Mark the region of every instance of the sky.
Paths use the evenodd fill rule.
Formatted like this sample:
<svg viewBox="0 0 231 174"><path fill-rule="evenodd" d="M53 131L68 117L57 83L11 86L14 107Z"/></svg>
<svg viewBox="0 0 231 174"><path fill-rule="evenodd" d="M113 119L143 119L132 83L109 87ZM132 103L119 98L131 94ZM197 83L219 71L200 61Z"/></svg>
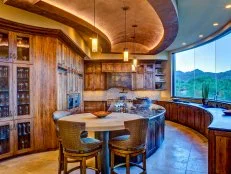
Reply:
<svg viewBox="0 0 231 174"><path fill-rule="evenodd" d="M229 34L215 41L197 48L181 52L175 54L176 60L176 70L185 72L194 70L195 69L199 69L205 72L217 72L217 73L226 71L231 70L231 33L229 33Z"/></svg>

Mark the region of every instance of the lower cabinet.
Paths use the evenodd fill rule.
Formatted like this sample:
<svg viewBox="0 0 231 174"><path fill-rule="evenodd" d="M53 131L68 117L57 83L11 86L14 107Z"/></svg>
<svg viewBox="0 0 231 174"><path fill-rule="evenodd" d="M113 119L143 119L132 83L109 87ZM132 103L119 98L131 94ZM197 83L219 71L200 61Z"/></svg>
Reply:
<svg viewBox="0 0 231 174"><path fill-rule="evenodd" d="M14 140L13 131L13 121L6 121L4 122L0 122L0 159L8 157L13 155L14 149L13 144L14 146L14 142L13 138Z"/></svg>
<svg viewBox="0 0 231 174"><path fill-rule="evenodd" d="M208 137L208 127L212 120L211 119L211 115L207 112L200 108L183 104L178 103L161 101L157 101L156 104L163 106L166 110L166 120L170 120L171 121L176 122L189 127L196 130L200 133L207 137Z"/></svg>
<svg viewBox="0 0 231 174"><path fill-rule="evenodd" d="M21 120L15 120L0 122L0 159L1 159L15 155L24 153L29 152L33 150L33 126L32 119L23 119Z"/></svg>

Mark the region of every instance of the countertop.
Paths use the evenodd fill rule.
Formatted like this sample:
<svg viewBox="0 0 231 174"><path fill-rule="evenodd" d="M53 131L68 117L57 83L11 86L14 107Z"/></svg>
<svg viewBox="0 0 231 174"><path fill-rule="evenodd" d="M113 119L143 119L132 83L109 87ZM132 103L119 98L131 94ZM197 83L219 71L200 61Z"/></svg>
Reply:
<svg viewBox="0 0 231 174"><path fill-rule="evenodd" d="M208 128L208 129L215 130L227 131L231 131L231 116L228 116L223 113L223 110L226 110L222 108L205 107L201 104L194 103L188 102L190 103L182 102L174 102L170 100L158 100L160 101L164 101L174 103L190 106L193 106L204 110L208 112L212 117L212 121Z"/></svg>

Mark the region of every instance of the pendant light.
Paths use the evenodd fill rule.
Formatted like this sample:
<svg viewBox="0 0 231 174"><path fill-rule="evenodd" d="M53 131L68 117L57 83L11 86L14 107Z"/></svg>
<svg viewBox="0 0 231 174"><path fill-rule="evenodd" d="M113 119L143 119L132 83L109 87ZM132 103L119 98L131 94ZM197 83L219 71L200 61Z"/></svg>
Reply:
<svg viewBox="0 0 231 174"><path fill-rule="evenodd" d="M95 22L95 0L94 1L94 37L92 39L92 52L97 52L98 50L98 35L96 31Z"/></svg>
<svg viewBox="0 0 231 174"><path fill-rule="evenodd" d="M127 33L126 26L127 21L126 17L126 13L129 8L128 6L124 6L122 9L124 10L125 14L125 46L123 54L124 56L124 61L127 62L128 60L129 54L127 46L127 38L126 33L127 35L126 31Z"/></svg>
<svg viewBox="0 0 231 174"><path fill-rule="evenodd" d="M131 26L134 28L134 36L132 37L133 39L133 55L134 53L133 60L133 66L136 67L137 65L137 60L135 55L136 49L135 45L136 33L136 29L137 25L136 24Z"/></svg>

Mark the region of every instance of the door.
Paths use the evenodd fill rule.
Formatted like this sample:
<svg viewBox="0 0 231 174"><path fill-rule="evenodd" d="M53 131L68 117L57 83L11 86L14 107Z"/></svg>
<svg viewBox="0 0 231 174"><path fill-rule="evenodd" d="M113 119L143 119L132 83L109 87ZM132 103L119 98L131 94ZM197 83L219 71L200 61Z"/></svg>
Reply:
<svg viewBox="0 0 231 174"><path fill-rule="evenodd" d="M13 118L13 102L12 97L13 99L12 90L13 92L12 87L12 64L10 63L6 63L0 62L0 121L5 121L14 119Z"/></svg>
<svg viewBox="0 0 231 174"><path fill-rule="evenodd" d="M31 115L32 109L32 70L31 65L13 64L13 80L14 100L14 115L15 119L21 119L28 118L32 117L32 113Z"/></svg>
<svg viewBox="0 0 231 174"><path fill-rule="evenodd" d="M12 62L12 54L10 52L10 38L9 40L10 35L9 33L4 31L0 30L0 62Z"/></svg>
<svg viewBox="0 0 231 174"><path fill-rule="evenodd" d="M26 64L31 64L33 63L32 48L31 49L32 43L32 37L29 35L22 34L16 33L11 34L13 35L15 41L13 42L12 47L13 62L15 63Z"/></svg>
<svg viewBox="0 0 231 174"><path fill-rule="evenodd" d="M15 144L15 154L19 154L31 151L33 150L33 138L32 140L33 134L33 124L32 119L24 119L20 120L15 120Z"/></svg>
<svg viewBox="0 0 231 174"><path fill-rule="evenodd" d="M13 137L13 121L7 121L3 122L0 122L0 159L1 159L12 156L13 154L13 143L14 145L13 140L14 142Z"/></svg>

